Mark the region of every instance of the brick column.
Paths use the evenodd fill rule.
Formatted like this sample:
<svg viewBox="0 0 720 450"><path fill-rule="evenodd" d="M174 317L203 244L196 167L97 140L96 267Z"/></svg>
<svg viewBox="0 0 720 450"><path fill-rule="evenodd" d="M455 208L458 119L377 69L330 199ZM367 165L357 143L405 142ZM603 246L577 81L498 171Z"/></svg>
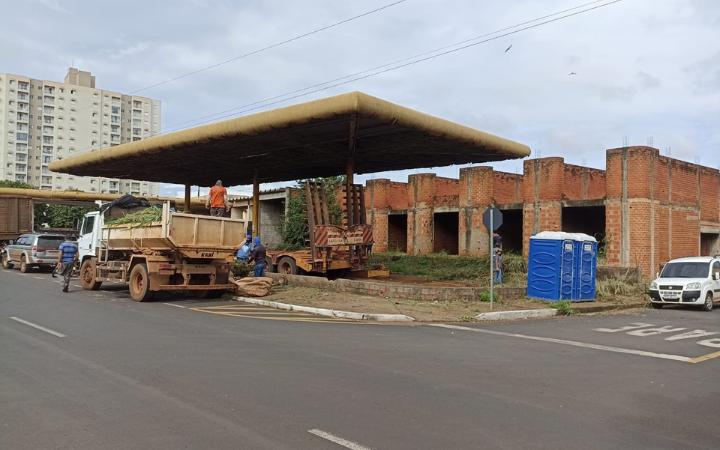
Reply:
<svg viewBox="0 0 720 450"><path fill-rule="evenodd" d="M485 209L492 203L493 191L493 169L489 167L479 167L460 168L459 189L459 233L458 242L460 255L473 256L487 255L489 251L489 238L488 231L482 223L482 215Z"/></svg>
<svg viewBox="0 0 720 450"><path fill-rule="evenodd" d="M408 238L407 248L408 254L417 255L432 253L433 249L433 241L434 233L433 224L435 181L436 174L416 174L409 176L408 198L409 204L407 220L408 226L407 232Z"/></svg>
<svg viewBox="0 0 720 450"><path fill-rule="evenodd" d="M372 225L373 229L373 237L374 241L373 250L379 252L386 252L388 249L388 214L389 210L388 195L391 184L390 180L386 179L376 179L374 180L368 180L366 184L365 197L367 223Z"/></svg>
<svg viewBox="0 0 720 450"><path fill-rule="evenodd" d="M526 160L524 164L523 197L523 255L527 257L529 253L529 240L532 235L542 231L562 231L562 199L564 176L564 159L557 157L540 159Z"/></svg>

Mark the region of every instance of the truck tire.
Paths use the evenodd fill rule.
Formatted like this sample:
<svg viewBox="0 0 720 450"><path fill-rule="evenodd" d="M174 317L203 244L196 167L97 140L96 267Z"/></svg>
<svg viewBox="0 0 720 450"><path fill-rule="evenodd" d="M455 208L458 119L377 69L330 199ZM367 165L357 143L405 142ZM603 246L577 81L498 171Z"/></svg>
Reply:
<svg viewBox="0 0 720 450"><path fill-rule="evenodd" d="M25 273L27 273L29 270L29 266L28 268L27 261L25 255L23 255L22 257L21 255L20 266L20 272Z"/></svg>
<svg viewBox="0 0 720 450"><path fill-rule="evenodd" d="M135 265L131 271L129 278L129 289L131 298L136 301L141 302L151 299L151 293L149 289L149 283L150 281L146 264L140 263Z"/></svg>
<svg viewBox="0 0 720 450"><path fill-rule="evenodd" d="M95 281L96 271L96 258L88 258L81 263L80 274L80 279L83 289L88 290L99 290L101 286L102 282L100 281Z"/></svg>
<svg viewBox="0 0 720 450"><path fill-rule="evenodd" d="M286 256L280 258L277 265L277 272L281 274L285 274L296 275L298 272L297 266L295 260L290 257Z"/></svg>
<svg viewBox="0 0 720 450"><path fill-rule="evenodd" d="M4 269L8 270L13 268L13 264L10 262L9 257L6 253L2 253L4 254L0 255L0 261L1 259L3 269Z"/></svg>
<svg viewBox="0 0 720 450"><path fill-rule="evenodd" d="M266 261L266 272L273 273L275 273L277 270L276 266L274 266L271 258L267 256Z"/></svg>

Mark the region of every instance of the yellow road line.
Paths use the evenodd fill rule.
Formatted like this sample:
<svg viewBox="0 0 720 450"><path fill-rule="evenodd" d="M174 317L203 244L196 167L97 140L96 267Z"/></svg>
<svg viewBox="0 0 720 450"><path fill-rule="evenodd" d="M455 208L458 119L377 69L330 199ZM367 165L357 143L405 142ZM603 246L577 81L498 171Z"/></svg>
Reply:
<svg viewBox="0 0 720 450"><path fill-rule="evenodd" d="M692 358L689 362L694 364L706 361L720 357L720 351L716 352L710 354L702 355L698 357Z"/></svg>

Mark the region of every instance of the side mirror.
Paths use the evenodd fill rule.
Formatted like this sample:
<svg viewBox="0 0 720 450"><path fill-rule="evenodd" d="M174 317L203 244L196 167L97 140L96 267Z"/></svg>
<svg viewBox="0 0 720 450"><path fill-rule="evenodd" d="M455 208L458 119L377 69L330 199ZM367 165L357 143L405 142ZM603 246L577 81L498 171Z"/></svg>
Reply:
<svg viewBox="0 0 720 450"><path fill-rule="evenodd" d="M656 272L655 277L656 279L660 277L660 272Z"/></svg>

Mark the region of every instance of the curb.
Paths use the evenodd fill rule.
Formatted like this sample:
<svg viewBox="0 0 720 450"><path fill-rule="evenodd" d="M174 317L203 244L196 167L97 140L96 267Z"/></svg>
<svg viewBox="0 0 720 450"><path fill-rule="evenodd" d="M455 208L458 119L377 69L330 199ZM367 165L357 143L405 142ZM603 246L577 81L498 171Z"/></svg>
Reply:
<svg viewBox="0 0 720 450"><path fill-rule="evenodd" d="M491 321L498 320L515 320L533 318L541 318L552 317L558 315L558 310L551 308L545 309L523 310L505 311L501 311L482 313L475 316L477 320Z"/></svg>
<svg viewBox="0 0 720 450"><path fill-rule="evenodd" d="M362 313L311 307L282 303L278 302L246 297L235 296L234 298L239 301L283 310L304 312L323 316L359 320L384 321L393 322L414 321L414 318L406 315L398 314L382 314Z"/></svg>

